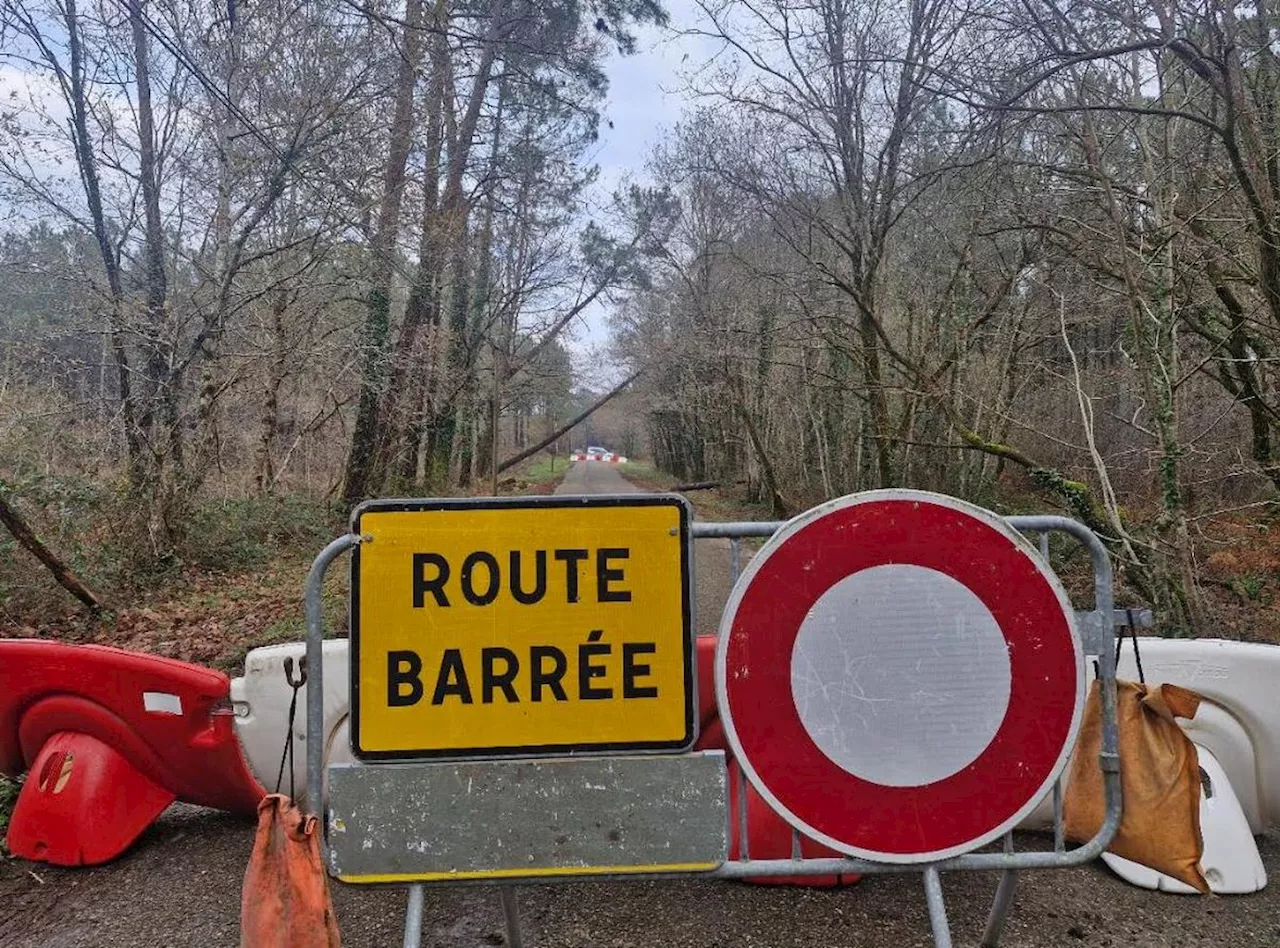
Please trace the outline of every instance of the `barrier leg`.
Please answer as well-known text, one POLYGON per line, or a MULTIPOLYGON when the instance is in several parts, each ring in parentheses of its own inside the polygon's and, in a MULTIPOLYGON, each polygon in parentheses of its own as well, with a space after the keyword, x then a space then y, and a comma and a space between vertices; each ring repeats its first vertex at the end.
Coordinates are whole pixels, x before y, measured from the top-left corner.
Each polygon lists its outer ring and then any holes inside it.
POLYGON ((935 867, 931 866, 924 870, 924 884, 931 926, 934 939, 935 948, 953 948, 939 872, 935 867))
POLYGON ((420 883, 414 883, 409 886, 408 893, 408 903, 406 913, 405 928, 403 944, 404 948, 420 948, 421 942, 424 899, 424 886, 420 883))
POLYGON ((996 948, 1016 892, 1017 870, 1005 870, 1001 876, 981 943, 982 948, 996 948))
POLYGON ((500 890, 501 900, 506 923, 508 948, 523 948, 523 940, 516 889, 511 886, 502 886, 500 890))

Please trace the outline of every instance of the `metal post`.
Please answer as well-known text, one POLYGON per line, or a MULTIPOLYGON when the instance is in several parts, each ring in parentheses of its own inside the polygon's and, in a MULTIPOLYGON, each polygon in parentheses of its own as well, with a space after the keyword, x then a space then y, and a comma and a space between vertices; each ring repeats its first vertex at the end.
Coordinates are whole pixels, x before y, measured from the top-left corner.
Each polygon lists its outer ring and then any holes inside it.
POLYGON ((730 539, 731 559, 731 582, 736 583, 741 574, 741 540, 735 537, 730 539))
POLYGON ((506 924, 508 948, 523 948, 523 940, 516 889, 512 886, 500 886, 500 892, 502 905, 506 924))
POLYGON ((981 944, 982 948, 996 948, 1015 895, 1018 875, 1017 870, 1007 870, 1002 873, 989 915, 981 944))
POLYGON ((935 948, 953 948, 939 871, 935 866, 929 866, 924 871, 924 884, 930 921, 934 939, 935 948))
POLYGON ((1063 816, 1062 805, 1063 805, 1062 788, 1063 777, 1059 775, 1059 779, 1055 781, 1053 789, 1053 805, 1054 839, 1055 852, 1063 852, 1065 848, 1063 816))
POLYGON ((403 948, 420 948, 421 941, 424 898, 424 887, 422 883, 413 883, 408 888, 408 903, 406 912, 403 948))
POLYGON ((314 560, 305 584, 305 598, 307 629, 306 646, 307 676, 307 807, 310 812, 321 816, 323 826, 322 780, 325 740, 323 733, 323 618, 322 595, 324 576, 329 566, 341 553, 358 545, 361 539, 351 533, 331 541, 314 560))
POLYGON ((1116 705, 1114 631, 1114 588, 1113 569, 1107 549, 1100 539, 1084 525, 1065 517, 1037 516, 1011 517, 1008 522, 1018 530, 1060 530, 1074 536, 1089 552, 1094 566, 1095 612, 1104 618, 1106 632, 1097 643, 1102 714, 1102 748, 1099 756, 1104 785, 1105 815, 1103 826, 1091 841, 1068 854, 1071 864, 1079 864, 1097 857, 1111 841, 1119 827, 1123 806, 1121 789, 1116 705))

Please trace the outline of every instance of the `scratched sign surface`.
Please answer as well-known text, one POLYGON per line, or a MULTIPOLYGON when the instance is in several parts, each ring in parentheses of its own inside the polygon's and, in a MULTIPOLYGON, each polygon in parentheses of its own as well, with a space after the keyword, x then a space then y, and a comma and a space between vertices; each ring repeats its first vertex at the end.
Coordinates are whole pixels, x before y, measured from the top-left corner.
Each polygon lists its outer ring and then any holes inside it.
POLYGON ((1031 545, 996 514, 954 498, 915 490, 864 492, 826 502, 787 523, 761 548, 735 587, 722 617, 716 661, 717 705, 730 747, 745 773, 772 808, 802 833, 846 854, 882 862, 923 863, 969 852, 1016 826, 1045 796, 1066 764, 1080 725, 1086 686, 1084 655, 1070 600, 1055 575, 1031 545))
POLYGON ((535 498, 367 503, 356 511, 352 528, 363 537, 352 564, 352 744, 355 755, 365 760, 545 754, 587 751, 677 751, 689 748, 695 736, 688 547, 688 508, 680 497, 535 498))
POLYGON ((671 755, 566 757, 516 760, 425 761, 386 767, 335 764, 329 771, 329 871, 347 883, 494 881, 521 878, 703 872, 715 869, 727 858, 727 780, 722 751, 671 755))

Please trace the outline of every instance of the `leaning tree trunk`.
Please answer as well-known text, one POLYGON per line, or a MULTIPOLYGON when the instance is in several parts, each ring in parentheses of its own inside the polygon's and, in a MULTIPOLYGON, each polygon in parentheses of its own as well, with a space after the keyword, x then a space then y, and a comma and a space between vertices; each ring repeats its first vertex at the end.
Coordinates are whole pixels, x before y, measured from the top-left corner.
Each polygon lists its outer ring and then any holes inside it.
POLYGON ((0 521, 21 545, 30 552, 48 568, 56 581, 78 599, 91 611, 96 613, 102 607, 99 598, 83 584, 81 580, 43 543, 18 512, 7 501, 4 494, 8 492, 4 485, 0 485, 0 521))

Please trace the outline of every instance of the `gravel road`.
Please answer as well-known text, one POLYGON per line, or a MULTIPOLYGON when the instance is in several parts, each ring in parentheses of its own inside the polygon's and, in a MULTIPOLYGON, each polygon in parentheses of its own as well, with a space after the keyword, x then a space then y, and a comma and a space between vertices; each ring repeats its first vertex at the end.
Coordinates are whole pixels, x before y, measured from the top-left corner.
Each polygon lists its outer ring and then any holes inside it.
MULTIPOLYGON (((703 881, 538 886, 519 889, 526 946, 533 948, 910 948, 931 945, 921 886, 917 876, 866 877, 857 885, 838 891, 754 887, 736 883, 703 881)), ((252 842, 252 825, 243 819, 175 804, 129 853, 109 866, 67 871, 13 861, 0 865, 0 944, 12 948, 206 948, 237 945, 240 885, 252 842)), ((1280 944, 1280 900, 1274 887, 1248 897, 1200 898, 1156 894, 1127 886, 1099 864, 1079 869, 1024 874, 1003 944, 1012 948, 1274 948, 1280 944)), ((492 889, 429 889, 422 944, 431 948, 490 948, 504 944, 500 902, 492 889)), ((405 897, 401 890, 335 886, 333 893, 346 948, 400 945, 405 897)), ((994 874, 952 873, 943 877, 957 946, 976 946, 996 880, 994 874)), ((1273 833, 1259 841, 1270 879, 1280 879, 1280 837, 1273 833)), ((1028 835, 1019 844, 1036 847, 1045 841, 1028 835)))
POLYGON ((555 494, 617 494, 638 492, 638 488, 625 479, 614 465, 604 462, 579 462, 570 465, 565 477, 555 490, 555 494))
MULTIPOLYGON (((536 948, 909 948, 932 945, 919 877, 883 875, 839 891, 759 887, 707 880, 537 886, 519 889, 526 946, 536 948)), ((180 804, 171 807, 130 852, 109 866, 67 871, 13 860, 0 863, 0 945, 9 948, 202 948, 237 945, 240 885, 252 842, 252 824, 244 819, 180 804)), ((1249 897, 1201 898, 1158 894, 1127 886, 1099 864, 1077 869, 1024 874, 1003 944, 1012 948, 1276 948, 1280 943, 1280 832, 1258 840, 1272 887, 1249 897)), ((422 944, 436 948, 490 948, 504 944, 501 906, 493 889, 429 889, 422 944)), ((346 948, 400 945, 405 897, 403 891, 335 885, 333 894, 346 948)), ((987 873, 951 873, 943 878, 957 946, 977 946, 997 876, 987 873)), ((726 541, 698 541, 696 554, 699 631, 713 631, 730 586, 729 553, 726 541)), ((607 464, 577 464, 560 489, 565 493, 618 493, 635 489, 607 464)), ((1043 848, 1045 838, 1031 835, 1020 837, 1019 847, 1043 848)))
MULTIPOLYGON (((705 539, 696 541, 694 554, 695 596, 695 621, 697 635, 714 634, 717 630, 721 613, 732 589, 731 554, 730 541, 723 539, 705 539)), ((616 494, 637 493, 641 490, 625 479, 612 464, 597 462, 579 462, 572 465, 555 493, 560 494, 616 494)), ((741 565, 745 566, 751 555, 744 547, 741 565)))

